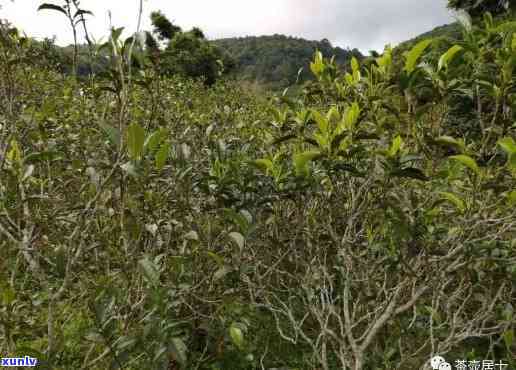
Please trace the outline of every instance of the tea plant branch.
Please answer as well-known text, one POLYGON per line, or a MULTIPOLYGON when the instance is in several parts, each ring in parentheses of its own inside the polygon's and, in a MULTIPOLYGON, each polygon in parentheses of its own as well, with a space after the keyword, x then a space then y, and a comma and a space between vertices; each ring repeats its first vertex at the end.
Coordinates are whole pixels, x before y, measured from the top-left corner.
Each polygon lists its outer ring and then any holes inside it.
POLYGON ((64 0, 64 6, 59 6, 54 4, 50 4, 46 3, 42 4, 38 7, 38 11, 47 9, 57 11, 63 13, 66 17, 71 27, 74 41, 73 48, 73 59, 72 68, 73 76, 77 77, 78 48, 77 32, 76 25, 72 12, 71 5, 73 0, 64 0))
POLYGON ((44 284, 45 280, 42 273, 38 262, 30 252, 33 251, 31 247, 32 237, 34 230, 35 226, 31 223, 32 218, 28 203, 26 198, 25 187, 23 183, 20 183, 18 187, 20 192, 20 200, 22 204, 23 213, 23 217, 25 225, 22 231, 22 239, 19 244, 19 246, 25 259, 29 265, 33 274, 39 279, 40 283, 44 284))
POLYGON ((21 244, 23 244, 15 238, 2 224, 0 221, 0 231, 7 239, 11 240, 12 243, 16 245, 21 244))
POLYGON ((2 137, 2 140, 0 140, 0 171, 3 171, 5 165, 6 159, 6 155, 8 148, 9 150, 9 145, 8 143, 11 137, 10 135, 5 135, 5 137, 2 137))
MULTIPOLYGON (((84 246, 84 242, 82 239, 76 248, 74 253, 70 252, 68 254, 63 281, 58 290, 51 294, 48 305, 47 333, 48 337, 47 353, 51 354, 54 347, 54 309, 55 303, 60 301, 68 289, 71 280, 72 270, 79 258, 81 257, 84 246)), ((98 188, 96 194, 91 198, 78 216, 79 220, 75 228, 69 238, 70 244, 74 241, 79 231, 86 235, 91 224, 92 220, 86 220, 85 218, 102 193, 104 189, 119 168, 120 164, 118 160, 98 188)), ((69 252, 74 250, 74 246, 69 246, 69 252)))
POLYGON ((79 22, 82 24, 86 41, 88 45, 89 60, 90 68, 90 78, 92 88, 94 85, 93 74, 94 76, 94 63, 93 65, 94 57, 94 45, 90 37, 87 27, 86 23, 85 14, 92 14, 91 12, 83 10, 79 6, 79 0, 72 0, 76 10, 76 15, 79 14, 79 22))
POLYGON ((128 62, 128 77, 129 81, 128 84, 128 88, 131 88, 132 84, 132 59, 133 49, 137 39, 140 35, 141 24, 143 11, 143 0, 139 0, 139 7, 137 21, 137 25, 136 32, 134 36, 129 49, 128 62))

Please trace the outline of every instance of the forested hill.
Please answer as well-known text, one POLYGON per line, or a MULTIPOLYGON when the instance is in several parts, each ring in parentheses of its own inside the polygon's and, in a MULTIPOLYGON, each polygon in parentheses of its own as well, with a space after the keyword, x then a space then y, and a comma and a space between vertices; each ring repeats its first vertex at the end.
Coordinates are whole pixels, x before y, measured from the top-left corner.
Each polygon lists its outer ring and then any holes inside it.
POLYGON ((462 37, 462 32, 460 24, 457 22, 440 26, 439 26, 429 31, 419 35, 412 39, 410 39, 399 44, 396 48, 405 51, 409 49, 418 42, 425 39, 437 39, 460 40, 462 37))
MULTIPOLYGON (((253 84, 255 83, 262 88, 273 90, 278 90, 294 84, 298 77, 298 72, 302 69, 299 79, 301 82, 311 78, 309 64, 316 50, 321 51, 325 57, 335 57, 338 64, 348 64, 354 55, 358 60, 365 58, 358 49, 343 48, 334 46, 327 40, 316 41, 276 34, 271 36, 252 36, 220 39, 208 41, 217 49, 217 58, 221 56, 230 78, 253 84)), ((460 26, 456 23, 438 27, 413 39, 405 41, 397 46, 394 51, 395 55, 400 56, 420 40, 427 38, 453 38, 457 39, 461 37, 460 26)), ((46 53, 47 57, 51 54, 63 72, 71 73, 73 46, 61 48, 47 42, 41 44, 41 48, 48 49, 46 53)), ((84 45, 79 45, 78 75, 87 76, 90 67, 88 47, 84 45)), ((97 58, 94 64, 97 70, 102 70, 106 62, 104 58, 97 58)))
POLYGON ((319 50, 327 57, 335 56, 338 63, 343 64, 350 60, 352 56, 363 57, 357 49, 346 49, 335 47, 326 39, 319 41, 311 41, 300 38, 290 37, 283 35, 273 35, 271 36, 252 36, 214 40, 213 43, 232 57, 234 63, 232 75, 240 80, 256 82, 269 87, 285 87, 295 82, 298 72, 302 68, 301 80, 309 78, 309 62, 312 58, 315 51, 319 50))

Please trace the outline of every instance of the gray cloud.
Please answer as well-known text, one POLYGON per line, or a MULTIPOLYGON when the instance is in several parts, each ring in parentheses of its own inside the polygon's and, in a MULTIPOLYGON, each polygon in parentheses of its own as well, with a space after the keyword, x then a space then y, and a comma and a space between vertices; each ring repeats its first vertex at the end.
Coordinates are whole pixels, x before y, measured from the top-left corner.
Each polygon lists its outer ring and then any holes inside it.
POLYGON ((382 50, 385 44, 390 43, 395 44, 418 35, 440 25, 453 21, 452 15, 447 9, 445 0, 327 0, 314 2, 302 0, 304 1, 296 1, 297 5, 292 4, 292 9, 301 9, 284 28, 287 33, 315 39, 327 38, 337 45, 355 47, 365 51, 372 49, 382 50))
MULTIPOLYGON (((149 11, 160 9, 177 24, 187 29, 194 26, 200 26, 210 38, 270 34, 278 33, 318 40, 326 38, 336 45, 344 47, 356 47, 365 52, 371 49, 382 50, 386 43, 396 44, 438 26, 453 21, 452 15, 446 8, 446 0, 277 0, 246 1, 238 0, 209 1, 203 0, 190 0, 186 2, 171 2, 164 0, 145 1, 144 28, 150 28, 148 17, 149 11)), ((13 3, 3 2, 3 7, 0 11, 0 18, 7 18, 30 34, 39 37, 51 37, 56 34, 58 43, 62 44, 72 42, 66 23, 59 14, 48 12, 36 13, 36 8, 40 1, 17 0, 13 3)), ((106 14, 109 8, 112 12, 114 25, 125 26, 132 31, 136 28, 137 8, 138 0, 90 0, 83 2, 87 8, 93 10, 96 16, 90 22, 90 28, 97 39, 107 34, 108 23, 106 14)))

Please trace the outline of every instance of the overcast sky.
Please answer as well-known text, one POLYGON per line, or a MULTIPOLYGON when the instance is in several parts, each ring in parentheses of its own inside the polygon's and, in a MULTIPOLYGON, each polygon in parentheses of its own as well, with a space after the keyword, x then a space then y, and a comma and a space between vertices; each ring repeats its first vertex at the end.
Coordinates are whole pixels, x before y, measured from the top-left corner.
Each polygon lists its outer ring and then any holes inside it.
MULTIPOLYGON (((396 44, 436 27, 453 21, 453 14, 446 9, 446 0, 262 0, 258 1, 242 0, 193 0, 181 1, 159 0, 144 0, 143 29, 151 29, 148 15, 151 11, 160 9, 176 24, 187 30, 194 26, 200 27, 210 39, 235 36, 283 34, 315 40, 326 38, 336 45, 343 47, 357 48, 364 52, 374 49, 381 51, 386 43, 396 44)), ((0 0, 0 18, 6 18, 29 35, 38 38, 57 36, 57 44, 69 44, 72 39, 68 26, 62 14, 50 11, 36 12, 37 5, 51 0, 42 1, 34 0, 0 0)), ((94 12, 95 16, 90 19, 89 24, 90 29, 96 39, 106 36, 109 25, 108 10, 111 10, 113 25, 126 27, 126 35, 135 31, 139 0, 82 0, 83 7, 94 12)), ((63 0, 53 0, 56 4, 63 3, 63 0)))

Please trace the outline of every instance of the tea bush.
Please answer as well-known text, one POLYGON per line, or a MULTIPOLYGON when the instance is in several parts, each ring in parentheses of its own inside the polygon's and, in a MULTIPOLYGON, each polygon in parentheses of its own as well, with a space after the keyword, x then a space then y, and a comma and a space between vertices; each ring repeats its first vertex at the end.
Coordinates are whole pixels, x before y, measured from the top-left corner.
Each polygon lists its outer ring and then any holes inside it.
POLYGON ((39 359, 40 368, 59 369, 336 369, 421 369, 433 354, 445 355, 449 360, 499 359, 514 367, 514 280, 516 276, 516 113, 515 99, 516 29, 512 22, 499 22, 487 16, 480 26, 464 21, 464 37, 441 52, 432 39, 420 41, 399 59, 391 49, 363 64, 354 58, 345 71, 317 52, 310 66, 314 77, 299 94, 283 94, 274 98, 258 97, 222 80, 208 88, 198 81, 160 75, 149 59, 134 68, 132 50, 115 29, 104 49, 110 53, 108 73, 83 82, 33 63, 27 41, 3 25, 0 34, 0 237, 0 351, 8 355, 30 355, 39 359))

